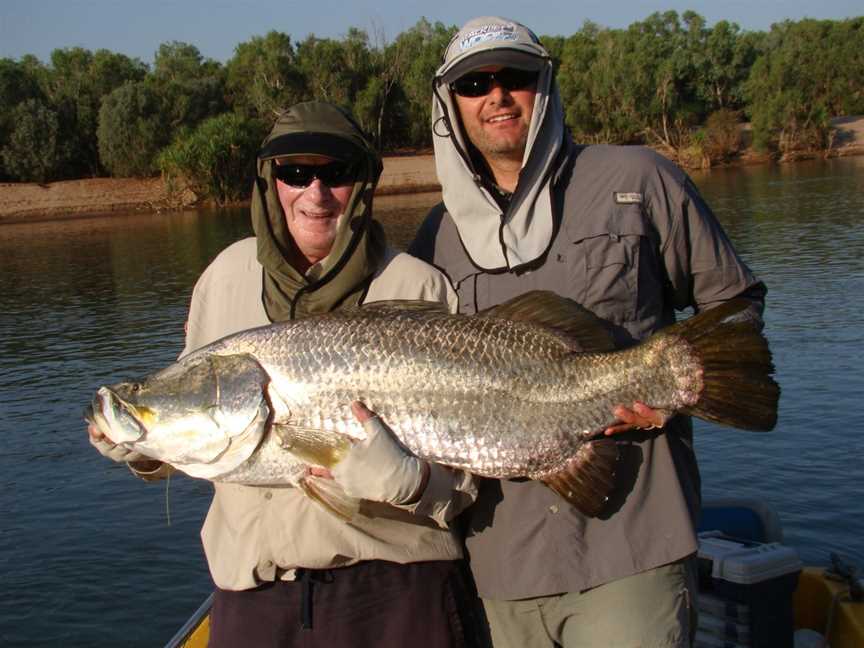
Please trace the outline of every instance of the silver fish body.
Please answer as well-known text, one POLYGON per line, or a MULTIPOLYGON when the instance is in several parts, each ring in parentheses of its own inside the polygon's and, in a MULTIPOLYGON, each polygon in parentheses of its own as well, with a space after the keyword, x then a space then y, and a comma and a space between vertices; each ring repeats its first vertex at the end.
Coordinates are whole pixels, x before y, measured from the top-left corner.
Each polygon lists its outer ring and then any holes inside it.
MULTIPOLYGON (((363 438, 363 429, 351 414, 349 403, 359 399, 381 416, 405 447, 422 458, 489 477, 541 479, 572 501, 583 488, 608 492, 614 468, 614 442, 596 436, 613 421, 612 407, 638 400, 660 409, 686 412, 739 426, 760 429, 773 427, 777 396, 767 344, 755 328, 740 318, 746 304, 735 305, 726 316, 712 315, 704 335, 698 316, 680 325, 685 332, 663 332, 634 347, 623 351, 579 352, 577 346, 609 348, 604 328, 576 304, 548 293, 530 293, 479 316, 452 315, 427 305, 397 306, 389 303, 272 325, 237 333, 204 347, 144 381, 103 388, 94 403, 95 419, 112 439, 196 476, 248 484, 299 483, 307 465, 333 466, 353 438, 363 438), (699 405, 712 392, 712 358, 719 355, 718 376, 723 385, 738 348, 725 344, 705 355, 698 340, 728 337, 730 330, 745 336, 743 371, 747 383, 768 390, 759 413, 741 418, 724 405, 717 411, 699 405), (591 463, 601 467, 600 484, 583 485, 581 477, 591 478, 591 463), (696 342, 687 337, 690 329, 697 331, 696 342), (207 440, 200 439, 199 428, 206 428, 207 440)), ((597 507, 580 501, 580 509, 597 507)))

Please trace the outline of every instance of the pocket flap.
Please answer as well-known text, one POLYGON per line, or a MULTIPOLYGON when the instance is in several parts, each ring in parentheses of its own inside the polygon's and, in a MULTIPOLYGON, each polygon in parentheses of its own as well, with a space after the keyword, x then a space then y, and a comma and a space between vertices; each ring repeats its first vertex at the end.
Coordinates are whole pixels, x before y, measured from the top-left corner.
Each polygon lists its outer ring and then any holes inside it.
POLYGON ((649 232, 640 205, 615 205, 607 219, 597 219, 580 229, 581 238, 575 239, 576 244, 591 239, 590 244, 586 246, 586 259, 589 269, 629 263, 632 256, 631 249, 638 237, 647 236, 649 232))

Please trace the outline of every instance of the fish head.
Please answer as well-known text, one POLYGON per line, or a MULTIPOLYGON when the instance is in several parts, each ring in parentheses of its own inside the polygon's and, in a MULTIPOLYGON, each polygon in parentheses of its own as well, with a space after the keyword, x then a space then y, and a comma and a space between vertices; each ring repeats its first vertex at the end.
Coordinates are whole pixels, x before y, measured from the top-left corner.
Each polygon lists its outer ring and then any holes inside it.
POLYGON ((166 462, 192 475, 207 478, 229 471, 250 457, 266 431, 270 416, 270 408, 266 396, 268 374, 253 357, 247 354, 223 355, 196 352, 160 371, 140 380, 119 383, 99 388, 91 404, 88 418, 113 442, 152 458, 166 462))

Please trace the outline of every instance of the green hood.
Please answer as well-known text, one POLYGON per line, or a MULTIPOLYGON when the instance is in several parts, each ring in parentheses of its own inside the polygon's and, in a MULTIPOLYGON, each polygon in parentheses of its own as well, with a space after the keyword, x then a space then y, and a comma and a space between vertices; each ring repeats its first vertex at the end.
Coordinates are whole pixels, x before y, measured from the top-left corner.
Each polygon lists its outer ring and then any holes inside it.
POLYGON ((343 110, 329 103, 315 101, 296 104, 281 114, 263 144, 257 159, 257 176, 251 203, 252 224, 257 238, 257 257, 264 270, 264 305, 270 321, 282 321, 330 311, 345 305, 357 305, 383 257, 386 244, 383 229, 372 217, 372 197, 382 170, 382 161, 352 118, 343 110), (275 157, 302 154, 323 154, 339 159, 357 161, 360 170, 330 254, 304 276, 287 261, 291 240, 272 173, 275 157))

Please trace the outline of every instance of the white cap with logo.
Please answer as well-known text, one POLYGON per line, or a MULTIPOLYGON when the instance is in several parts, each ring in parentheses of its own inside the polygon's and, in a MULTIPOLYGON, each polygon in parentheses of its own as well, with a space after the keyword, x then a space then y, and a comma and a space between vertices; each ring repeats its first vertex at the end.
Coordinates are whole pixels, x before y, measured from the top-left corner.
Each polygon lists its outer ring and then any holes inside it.
POLYGON ((436 73, 436 77, 449 84, 469 71, 488 65, 496 65, 531 70, 540 70, 549 59, 548 53, 531 30, 518 22, 499 17, 477 17, 467 22, 457 33, 450 42, 444 53, 443 63, 436 73))

